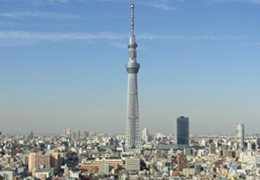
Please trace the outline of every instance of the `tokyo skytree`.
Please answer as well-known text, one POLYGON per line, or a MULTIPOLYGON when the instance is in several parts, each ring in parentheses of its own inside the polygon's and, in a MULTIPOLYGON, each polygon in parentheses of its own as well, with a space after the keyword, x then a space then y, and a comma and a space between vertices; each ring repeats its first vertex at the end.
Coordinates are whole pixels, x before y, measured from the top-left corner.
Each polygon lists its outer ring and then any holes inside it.
POLYGON ((140 149, 141 143, 140 139, 139 120, 138 96, 137 85, 137 74, 140 67, 140 64, 136 62, 136 51, 137 45, 135 41, 134 28, 134 6, 135 5, 131 4, 131 35, 130 35, 128 47, 129 51, 129 60, 126 64, 125 66, 128 73, 128 89, 127 106, 127 110, 126 131, 126 138, 125 147, 126 151, 128 151, 132 149, 140 149))

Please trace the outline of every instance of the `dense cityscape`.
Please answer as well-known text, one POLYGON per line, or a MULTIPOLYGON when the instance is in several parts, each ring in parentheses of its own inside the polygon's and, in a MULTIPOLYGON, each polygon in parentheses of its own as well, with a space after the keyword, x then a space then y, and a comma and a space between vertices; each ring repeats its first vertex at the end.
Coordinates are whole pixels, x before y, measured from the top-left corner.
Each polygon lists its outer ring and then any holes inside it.
MULTIPOLYGON (((176 180, 185 179, 259 179, 260 175, 260 170, 259 166, 260 162, 260 138, 256 135, 244 135, 244 124, 238 124, 234 129, 235 135, 188 135, 190 134, 182 135, 182 130, 187 128, 189 124, 180 122, 184 117, 180 117, 178 122, 177 143, 173 135, 167 135, 160 133, 151 136, 147 128, 142 130, 142 143, 140 153, 126 152, 124 135, 113 135, 106 133, 80 132, 78 129, 73 131, 69 128, 65 130, 63 135, 59 136, 45 135, 36 135, 32 132, 27 135, 0 135, 0 155, 1 169, 0 174, 3 179, 51 179, 55 180, 62 179, 172 179, 176 180)), ((187 123, 188 118, 184 118, 187 123)))
POLYGON ((230 127, 229 134, 224 135, 216 134, 195 135, 190 133, 190 123, 191 119, 185 115, 176 118, 171 125, 161 125, 174 127, 171 134, 166 134, 163 132, 151 134, 147 127, 140 131, 139 118, 137 76, 140 66, 136 59, 136 52, 137 44, 135 40, 134 27, 134 6, 132 3, 131 8, 131 33, 128 46, 129 53, 129 57, 128 61, 125 65, 128 75, 127 108, 125 134, 96 133, 89 131, 74 130, 70 128, 65 129, 63 134, 59 135, 46 135, 34 133, 34 130, 25 135, 13 134, 7 134, 4 129, 1 129, 0 136, 0 180, 111 180, 120 179, 124 180, 139 179, 158 179, 181 180, 185 179, 204 180, 212 179, 225 180, 245 179, 247 180, 260 179, 260 136, 257 134, 245 134, 247 125, 242 122, 238 123, 236 127, 230 127))

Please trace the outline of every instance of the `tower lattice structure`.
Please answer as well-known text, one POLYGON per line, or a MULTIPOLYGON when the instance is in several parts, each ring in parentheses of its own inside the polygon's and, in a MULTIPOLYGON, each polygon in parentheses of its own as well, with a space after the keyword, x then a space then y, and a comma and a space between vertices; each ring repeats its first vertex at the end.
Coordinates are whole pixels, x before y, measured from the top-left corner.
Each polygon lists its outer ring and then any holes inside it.
POLYGON ((135 41, 134 28, 134 6, 132 3, 131 8, 131 35, 130 35, 128 47, 129 51, 129 60, 126 64, 125 66, 128 73, 128 89, 127 106, 127 110, 126 131, 126 140, 125 147, 126 151, 128 151, 132 149, 140 149, 141 143, 140 139, 139 118, 138 98, 137 81, 137 74, 140 67, 140 65, 136 60, 136 51, 137 45, 135 41))

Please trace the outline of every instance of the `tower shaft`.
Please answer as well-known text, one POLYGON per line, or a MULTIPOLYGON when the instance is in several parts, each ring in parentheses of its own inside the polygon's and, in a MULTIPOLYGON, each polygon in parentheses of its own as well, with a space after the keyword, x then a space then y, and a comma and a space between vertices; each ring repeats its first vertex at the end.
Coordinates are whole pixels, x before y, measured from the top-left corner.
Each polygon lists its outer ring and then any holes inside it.
POLYGON ((139 119, 139 114, 138 101, 137 80, 137 74, 140 67, 140 64, 136 62, 136 49, 137 45, 135 41, 134 28, 134 6, 132 3, 131 8, 131 33, 128 46, 129 52, 129 60, 127 64, 126 62, 126 69, 128 73, 128 87, 127 106, 127 110, 126 131, 126 140, 125 147, 127 151, 131 149, 140 149, 140 140, 139 119))

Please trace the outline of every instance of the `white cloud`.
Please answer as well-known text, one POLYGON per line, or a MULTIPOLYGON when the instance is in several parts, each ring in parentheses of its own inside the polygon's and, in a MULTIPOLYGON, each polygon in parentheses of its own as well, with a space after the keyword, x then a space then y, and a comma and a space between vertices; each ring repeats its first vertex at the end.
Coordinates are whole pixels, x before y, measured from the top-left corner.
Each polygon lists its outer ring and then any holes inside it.
POLYGON ((260 0, 210 0, 208 1, 217 2, 227 3, 230 2, 235 2, 246 3, 259 4, 260 6, 260 0))
POLYGON ((1 2, 4 3, 8 3, 13 4, 24 3, 29 4, 35 6, 51 5, 61 5, 63 6, 67 4, 71 1, 72 2, 76 0, 73 0, 46 0, 0 0, 0 4, 1 2))
POLYGON ((0 13, 0 17, 15 18, 24 18, 28 17, 39 18, 51 19, 49 18, 62 19, 82 19, 82 17, 75 15, 67 14, 63 13, 59 13, 43 12, 11 12, 9 13, 0 13))
MULTIPOLYGON (((106 2, 117 3, 124 3, 128 4, 133 3, 137 4, 151 7, 169 11, 169 10, 173 10, 175 9, 172 5, 172 3, 177 2, 182 2, 185 0, 135 0, 137 1, 129 0, 11 0, 13 1, 21 3, 25 3, 30 4, 33 6, 37 6, 54 5, 58 5, 62 7, 69 7, 67 6, 71 3, 79 2, 86 3, 93 1, 102 3, 106 2)), ((1 3, 1 1, 8 2, 7 0, 0 0, 1 3)))
POLYGON ((178 40, 191 41, 202 40, 219 41, 236 40, 247 40, 247 37, 245 36, 204 36, 206 35, 200 36, 192 36, 174 35, 156 35, 148 34, 138 35, 138 39, 155 40, 178 40))
POLYGON ((252 43, 252 45, 255 45, 260 46, 260 42, 256 43, 252 43))
POLYGON ((151 1, 146 3, 147 5, 152 7, 161 9, 166 10, 174 10, 174 8, 170 6, 165 3, 163 3, 160 1, 151 1))
POLYGON ((110 45, 120 48, 124 48, 123 49, 127 48, 127 44, 118 42, 110 42, 110 45))
POLYGON ((26 2, 32 3, 33 6, 42 6, 48 4, 63 4, 63 5, 68 3, 70 1, 68 0, 32 0, 34 1, 29 0, 29 1, 26 2))
MULTIPOLYGON (((126 48, 126 44, 124 44, 117 42, 111 42, 113 40, 127 40, 129 35, 128 34, 102 33, 83 33, 79 32, 69 33, 56 33, 36 32, 14 31, 0 31, 0 46, 14 46, 29 45, 46 41, 52 42, 73 41, 80 41, 103 40, 110 40, 110 45, 115 46, 121 48, 126 48)), ((138 40, 139 39, 147 40, 166 41, 208 41, 246 41, 248 37, 244 36, 194 36, 172 35, 162 35, 144 34, 142 35, 137 35, 138 40)), ((143 49, 147 49, 144 46, 143 49)))
POLYGON ((128 36, 124 35, 109 33, 101 33, 97 34, 87 33, 50 33, 34 32, 14 31, 0 31, 0 39, 11 39, 30 40, 40 40, 53 41, 72 40, 84 40, 103 39, 110 39, 108 40, 115 39, 124 39, 128 36))
POLYGON ((140 4, 156 8, 169 11, 170 10, 174 10, 175 8, 169 5, 169 1, 167 0, 147 0, 145 1, 139 1, 140 4))
POLYGON ((46 0, 47 2, 52 3, 68 3, 70 1, 68 0, 46 0))
MULTIPOLYGON (((172 2, 174 1, 172 0, 142 0, 134 1, 134 2, 130 0, 93 0, 91 1, 108 2, 118 2, 130 4, 131 3, 138 4, 146 6, 150 6, 151 7, 160 9, 165 10, 174 10, 175 8, 169 5, 171 1, 172 2)), ((81 2, 87 2, 92 0, 77 0, 81 2)), ((181 1, 181 2, 184 0, 174 0, 177 1, 181 1)))
POLYGON ((0 21, 0 26, 7 27, 15 26, 15 24, 11 22, 4 21, 0 21))

